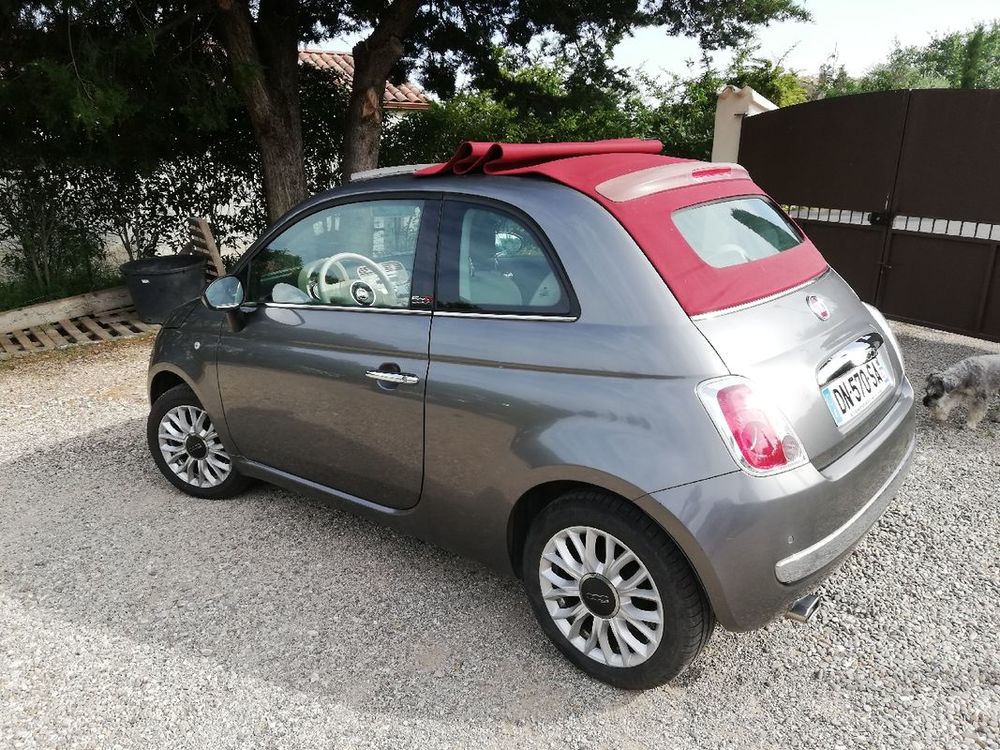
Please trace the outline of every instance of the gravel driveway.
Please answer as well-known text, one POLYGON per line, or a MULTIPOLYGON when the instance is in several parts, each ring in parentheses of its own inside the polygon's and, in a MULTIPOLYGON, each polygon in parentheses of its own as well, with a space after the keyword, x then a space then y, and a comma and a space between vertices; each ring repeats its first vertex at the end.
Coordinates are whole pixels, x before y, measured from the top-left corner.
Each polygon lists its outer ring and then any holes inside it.
MULTIPOLYGON (((598 748, 936 748, 1000 746, 1000 442, 1000 424, 970 434, 954 422, 939 428, 920 415, 919 455, 903 491, 873 533, 824 588, 827 604, 809 627, 779 620, 755 633, 736 635, 719 630, 696 665, 668 687, 639 694, 621 692, 588 679, 563 660, 537 629, 517 582, 499 577, 473 563, 293 494, 263 486, 233 501, 199 501, 181 495, 160 478, 146 454, 143 435, 148 340, 80 349, 0 367, 0 747, 89 748, 593 747, 598 748)), ((927 370, 997 346, 900 325, 913 382, 922 382, 927 370)))

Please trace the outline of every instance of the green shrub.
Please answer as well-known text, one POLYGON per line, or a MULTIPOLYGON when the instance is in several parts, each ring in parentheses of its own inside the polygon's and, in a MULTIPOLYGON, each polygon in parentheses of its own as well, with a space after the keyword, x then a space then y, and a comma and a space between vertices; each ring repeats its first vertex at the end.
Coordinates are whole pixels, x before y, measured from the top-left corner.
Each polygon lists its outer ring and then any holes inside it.
POLYGON ((107 283, 111 274, 107 266, 105 251, 100 234, 93 221, 93 203, 84 187, 82 175, 71 171, 59 171, 41 167, 6 172, 0 175, 0 263, 3 267, 3 278, 12 279, 0 287, 0 306, 8 308, 65 295, 86 291, 107 283))

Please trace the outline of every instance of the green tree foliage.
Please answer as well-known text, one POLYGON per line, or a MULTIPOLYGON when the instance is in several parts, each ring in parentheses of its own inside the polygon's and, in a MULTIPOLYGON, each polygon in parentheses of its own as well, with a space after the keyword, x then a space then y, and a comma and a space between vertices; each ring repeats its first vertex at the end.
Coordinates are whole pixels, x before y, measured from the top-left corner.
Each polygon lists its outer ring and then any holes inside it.
POLYGON ((537 60, 519 69, 509 57, 500 66, 499 82, 495 90, 467 90, 444 102, 434 104, 429 111, 405 117, 390 127, 383 147, 386 163, 422 163, 446 159, 462 140, 529 142, 636 137, 657 138, 663 142, 667 153, 706 160, 711 151, 717 93, 724 85, 751 86, 781 107, 805 101, 808 93, 796 74, 783 66, 782 62, 760 58, 753 46, 736 55, 732 62, 722 70, 714 67, 706 55, 698 65, 692 64, 686 74, 660 79, 615 70, 606 59, 594 65, 594 58, 588 55, 588 67, 580 71, 577 60, 564 56, 551 60, 537 60))
MULTIPOLYGON (((352 163, 365 167, 387 143, 384 162, 440 159, 466 138, 538 141, 671 134, 665 118, 681 115, 686 90, 699 84, 638 80, 608 64, 608 51, 633 28, 655 25, 666 33, 696 36, 707 49, 738 43, 769 20, 807 17, 793 0, 669 0, 567 3, 391 0, 327 3, 316 0, 221 0, 197 3, 138 0, 121 4, 89 0, 10 0, 0 3, 0 175, 5 206, 3 240, 9 269, 30 280, 34 294, 56 294, 62 269, 76 278, 95 278, 109 236, 132 258, 148 255, 164 245, 177 249, 186 241, 185 216, 206 216, 232 248, 307 193, 338 183, 352 163), (417 77, 439 95, 453 94, 456 80, 469 81, 468 88, 424 114, 402 118, 381 139, 381 93, 388 75, 417 77), (354 48, 356 71, 352 88, 325 72, 297 65, 298 45, 358 31, 369 35, 354 48), (530 58, 541 45, 542 58, 530 58)), ((701 155, 711 127, 696 117, 669 141, 678 153, 701 155)), ((705 91, 688 97, 701 105, 712 97, 705 91)))
POLYGON ((0 164, 31 165, 40 159, 65 164, 99 163, 107 167, 151 168, 163 158, 200 153, 228 128, 241 106, 231 88, 222 84, 226 58, 191 27, 153 26, 156 17, 137 3, 119 4, 72 0, 58 3, 0 2, 0 112, 0 164))
POLYGON ((968 31, 951 33, 933 37, 928 44, 921 46, 894 47, 885 61, 874 66, 857 79, 850 76, 835 56, 821 67, 812 98, 889 90, 931 88, 1000 88, 1000 22, 995 21, 988 25, 980 25, 968 31))
POLYGON ((341 168, 345 137, 348 126, 348 104, 351 88, 341 78, 329 72, 304 65, 300 73, 300 96, 302 111, 306 176, 308 191, 314 193, 329 188, 342 182, 341 168))
POLYGON ((500 62, 494 88, 489 90, 470 88, 443 102, 433 104, 429 111, 409 114, 389 126, 383 146, 384 161, 389 164, 438 160, 448 155, 464 140, 498 140, 512 142, 594 140, 646 132, 649 111, 638 85, 603 64, 583 71, 566 55, 553 60, 537 58, 521 68, 512 56, 495 53, 500 62), (599 70, 600 80, 593 79, 594 70, 599 70))
MULTIPOLYGON (((238 106, 254 139, 259 157, 257 166, 270 219, 274 219, 305 195, 308 181, 297 53, 298 45, 360 32, 367 35, 354 47, 355 75, 348 103, 343 151, 346 171, 376 166, 382 122, 381 98, 387 76, 414 74, 439 95, 449 97, 459 76, 469 78, 478 89, 497 91, 506 83, 493 46, 498 43, 522 58, 539 39, 561 51, 608 49, 635 27, 660 26, 666 34, 695 35, 707 49, 744 41, 755 27, 773 20, 807 17, 794 0, 651 0, 611 3, 594 0, 566 3, 511 0, 501 3, 482 0, 346 0, 337 4, 315 0, 218 0, 198 3, 151 0, 111 3, 100 0, 8 0, 0 5, 0 108, 12 114, 0 123, 0 143, 25 141, 56 156, 113 159, 155 170, 164 151, 195 154, 231 127, 238 106)), ((38 152, 28 147, 22 157, 30 161, 38 152)), ((601 76, 607 72, 594 68, 586 75, 601 76)))
MULTIPOLYGON (((268 224, 251 132, 238 107, 229 122, 212 124, 213 137, 194 148, 162 151, 154 143, 134 162, 113 154, 104 159, 95 143, 85 144, 72 120, 47 121, 40 140, 0 145, 0 278, 16 279, 0 285, 0 309, 85 291, 112 282, 117 274, 106 263, 107 244, 119 244, 129 259, 148 256, 165 247, 178 252, 188 241, 187 216, 208 218, 224 252, 235 253, 268 224), (62 132, 63 140, 53 140, 48 134, 62 132)), ((307 177, 311 191, 325 190, 339 182, 338 164, 343 142, 348 88, 333 74, 309 68, 301 78, 306 140, 307 177)))
POLYGON ((668 153, 707 160, 711 154, 717 94, 724 85, 749 86, 779 106, 788 106, 805 101, 807 93, 797 74, 785 68, 781 60, 773 61, 760 57, 755 45, 737 53, 731 63, 724 69, 716 69, 707 57, 702 58, 699 66, 691 64, 686 75, 672 77, 668 82, 665 95, 655 110, 653 135, 663 142, 668 153))

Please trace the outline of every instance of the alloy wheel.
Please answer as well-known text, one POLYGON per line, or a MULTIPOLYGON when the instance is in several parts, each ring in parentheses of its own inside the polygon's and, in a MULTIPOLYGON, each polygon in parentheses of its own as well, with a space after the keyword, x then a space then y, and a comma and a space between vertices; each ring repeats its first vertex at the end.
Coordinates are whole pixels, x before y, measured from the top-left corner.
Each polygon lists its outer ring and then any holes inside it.
POLYGON ((634 667, 650 658, 659 644, 663 633, 663 604, 654 581, 639 557, 619 539, 602 530, 587 526, 576 526, 560 530, 550 538, 539 561, 539 579, 543 598, 549 614, 560 631, 574 647, 595 661, 613 667, 634 667))
POLYGON ((186 483, 199 488, 211 488, 222 484, 229 476, 232 470, 232 462, 221 441, 207 413, 199 407, 191 405, 181 405, 168 410, 160 421, 157 434, 159 448, 166 464, 174 474, 186 483))

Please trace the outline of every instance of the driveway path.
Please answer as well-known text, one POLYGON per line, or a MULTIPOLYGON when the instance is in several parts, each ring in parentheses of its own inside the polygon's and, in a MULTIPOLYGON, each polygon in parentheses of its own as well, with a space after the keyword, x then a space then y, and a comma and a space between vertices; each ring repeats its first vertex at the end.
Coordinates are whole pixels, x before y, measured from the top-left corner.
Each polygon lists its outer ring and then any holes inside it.
MULTIPOLYGON (((1000 732, 1000 424, 972 435, 954 424, 933 427, 920 415, 919 452, 911 478, 878 527, 825 587, 827 604, 810 627, 778 620, 760 632, 737 635, 718 630, 699 663, 668 687, 639 694, 619 692, 577 673, 539 633, 518 585, 465 560, 298 496, 262 485, 236 501, 215 502, 187 499, 158 476, 144 449, 144 376, 149 341, 96 346, 0 366, 0 748, 269 748, 427 747, 690 748, 998 748, 1000 732)), ((901 326, 913 381, 921 384, 927 371, 992 345, 901 326)))

